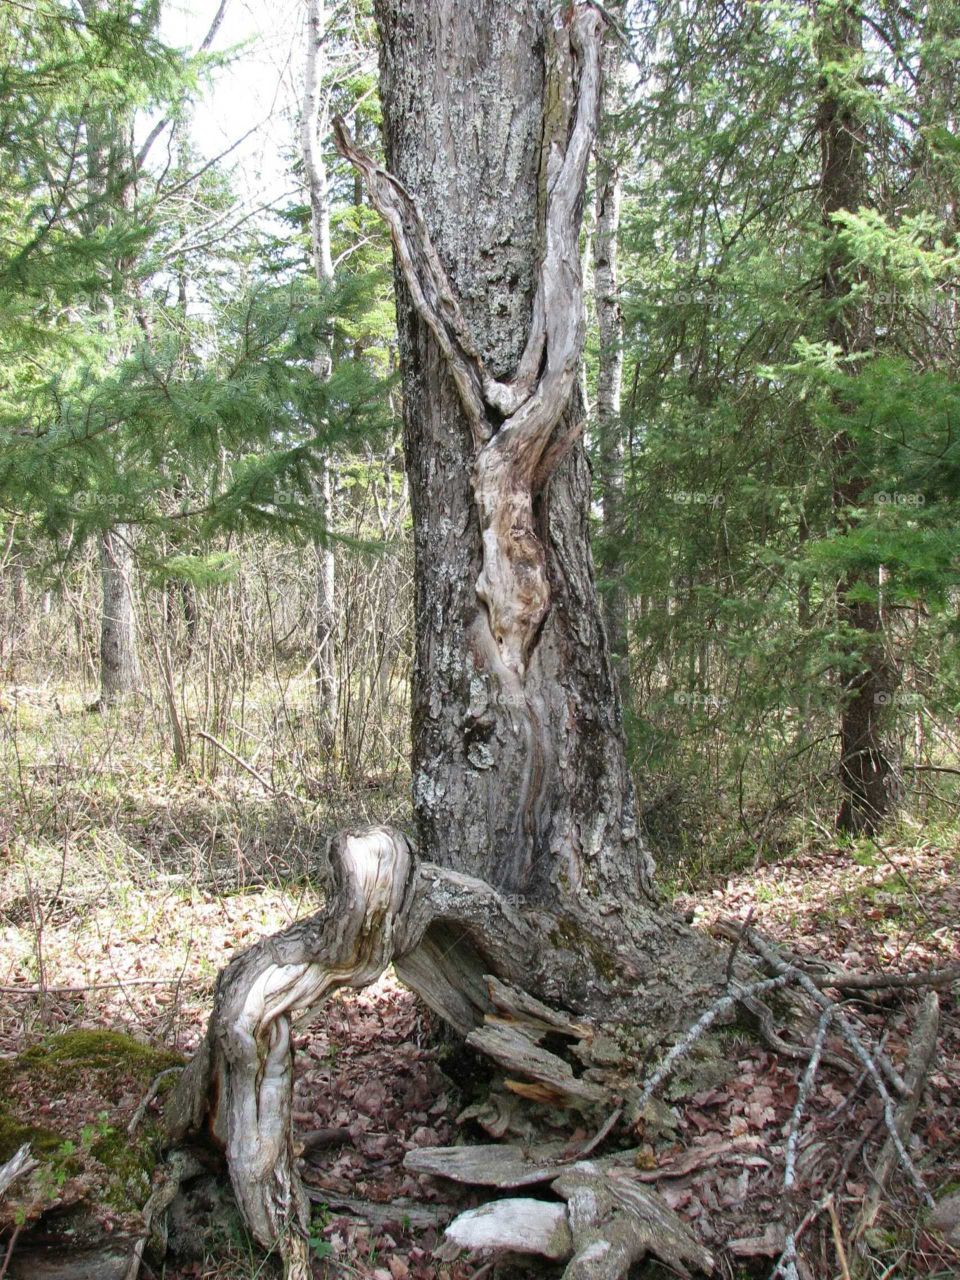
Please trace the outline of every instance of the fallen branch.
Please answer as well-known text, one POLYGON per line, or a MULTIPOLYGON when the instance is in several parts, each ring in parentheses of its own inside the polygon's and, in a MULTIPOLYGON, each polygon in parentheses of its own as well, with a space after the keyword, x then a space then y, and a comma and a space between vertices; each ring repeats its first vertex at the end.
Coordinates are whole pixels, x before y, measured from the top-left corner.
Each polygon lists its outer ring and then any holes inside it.
POLYGON ((936 1056, 939 1024, 939 1003, 936 993, 931 990, 922 1005, 916 1029, 909 1046, 906 1079, 909 1093, 897 1110, 894 1122, 894 1130, 885 1143, 872 1174, 873 1183, 855 1223, 853 1234, 854 1241, 859 1242, 875 1221, 890 1178, 897 1164, 899 1153, 898 1146, 908 1140, 926 1081, 936 1056))
POLYGON ((0 1197, 1 1199, 13 1182, 35 1169, 38 1163, 31 1155, 30 1144, 26 1143, 18 1149, 14 1156, 0 1167, 0 1197))
POLYGON ((168 1078, 181 1072, 184 1068, 178 1065, 163 1070, 155 1077, 133 1115, 127 1127, 128 1135, 133 1135, 141 1122, 150 1104, 156 1096, 163 1081, 168 1078))

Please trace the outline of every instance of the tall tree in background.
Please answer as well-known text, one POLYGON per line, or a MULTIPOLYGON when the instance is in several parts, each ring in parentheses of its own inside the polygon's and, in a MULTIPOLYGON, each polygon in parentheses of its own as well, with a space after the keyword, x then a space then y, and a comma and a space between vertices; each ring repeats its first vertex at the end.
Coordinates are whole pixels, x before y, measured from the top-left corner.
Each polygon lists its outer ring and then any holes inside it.
MULTIPOLYGON (((323 150, 329 127, 329 86, 325 84, 325 49, 331 37, 326 25, 326 7, 322 0, 307 0, 305 69, 300 131, 301 153, 310 208, 310 240, 312 264, 317 282, 321 289, 331 290, 335 280, 331 244, 329 182, 323 150)), ((338 707, 335 602, 336 562, 333 544, 328 537, 316 544, 317 564, 316 672, 321 732, 327 744, 332 747, 335 739, 338 707)), ((332 463, 325 455, 320 461, 315 487, 318 516, 323 527, 329 527, 332 516, 332 463)), ((329 336, 321 343, 314 364, 316 376, 323 382, 330 377, 333 358, 333 344, 329 336)))
MULTIPOLYGON (((622 557, 624 530, 624 437, 621 408, 624 349, 623 318, 620 300, 619 247, 623 184, 624 141, 622 135, 622 119, 626 104, 623 45, 619 36, 607 37, 603 52, 603 83, 596 149, 596 222, 593 240, 595 306, 599 336, 597 380, 597 452, 602 521, 598 566, 604 581, 603 609, 609 646, 624 706, 630 704, 630 678, 628 648, 628 595, 623 579, 622 557)), ((625 21, 625 3, 612 7, 618 23, 625 21)))
MULTIPOLYGON (((868 204, 865 123, 862 116, 863 17, 854 5, 832 2, 818 6, 822 94, 818 118, 821 161, 820 190, 827 256, 823 278, 826 332, 840 359, 853 371, 852 361, 868 359, 875 347, 869 300, 857 285, 857 274, 839 239, 838 213, 856 213, 868 204)), ((837 820, 838 829, 853 835, 873 833, 891 809, 898 772, 883 738, 883 723, 896 680, 887 648, 879 599, 880 583, 876 570, 845 570, 837 589, 838 618, 848 655, 840 675, 844 692, 840 720, 840 779, 844 794, 837 820)), ((856 457, 857 443, 841 421, 834 442, 834 503, 841 528, 862 505, 869 486, 856 457)))

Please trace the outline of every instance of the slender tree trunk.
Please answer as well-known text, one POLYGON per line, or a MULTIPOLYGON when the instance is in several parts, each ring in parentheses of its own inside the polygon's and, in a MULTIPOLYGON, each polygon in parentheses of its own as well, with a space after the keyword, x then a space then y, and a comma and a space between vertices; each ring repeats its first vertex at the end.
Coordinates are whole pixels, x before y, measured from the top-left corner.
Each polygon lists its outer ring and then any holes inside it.
POLYGON ((101 658, 101 703, 107 706, 140 687, 140 671, 137 647, 135 614, 132 589, 134 558, 132 546, 132 528, 121 524, 101 536, 100 551, 102 583, 101 658))
MULTIPOLYGON (((898 770, 883 739, 885 709, 896 686, 896 672, 887 651, 878 597, 879 585, 876 575, 848 570, 837 586, 838 619, 846 638, 852 666, 845 675, 840 727, 840 782, 844 794, 837 820, 838 830, 855 835, 872 833, 889 813, 895 800, 898 770)), ((831 86, 837 67, 856 63, 862 52, 862 18, 852 5, 821 6, 823 66, 834 68, 826 74, 820 107, 821 195, 825 234, 829 243, 835 243, 836 227, 831 216, 842 210, 857 210, 866 201, 866 156, 862 122, 858 117, 852 96, 831 86)), ((875 341, 867 303, 850 301, 850 266, 840 246, 830 250, 823 281, 827 335, 844 356, 870 351, 875 341)), ((834 510, 841 529, 849 519, 848 512, 862 503, 865 483, 856 471, 856 442, 846 430, 840 429, 834 443, 834 510)))
POLYGON ((621 161, 618 152, 619 116, 624 104, 623 49, 618 39, 607 39, 603 53, 603 92, 596 150, 596 229, 594 239, 595 300, 600 342, 597 394, 598 461, 602 511, 603 552, 600 558, 600 569, 606 585, 603 603, 608 642, 624 705, 629 704, 631 691, 628 655, 628 598, 620 568, 621 547, 624 534, 624 446, 621 417, 621 396, 624 358, 622 313, 620 305, 618 259, 622 189, 621 161))
MULTIPOLYGON (((304 94, 301 118, 301 150, 311 210, 311 252, 316 279, 322 287, 330 287, 335 279, 331 247, 328 179, 322 143, 328 131, 327 95, 322 83, 324 71, 325 6, 322 0, 308 0, 307 10, 304 94)), ((321 734, 327 747, 332 747, 335 741, 338 712, 335 597, 336 575, 335 553, 331 542, 317 542, 315 674, 320 713, 321 734)), ((333 492, 331 459, 327 454, 322 460, 314 492, 317 509, 324 527, 330 527, 333 519, 333 492)), ((332 346, 325 340, 318 350, 314 363, 316 375, 321 380, 328 379, 332 370, 332 346)))

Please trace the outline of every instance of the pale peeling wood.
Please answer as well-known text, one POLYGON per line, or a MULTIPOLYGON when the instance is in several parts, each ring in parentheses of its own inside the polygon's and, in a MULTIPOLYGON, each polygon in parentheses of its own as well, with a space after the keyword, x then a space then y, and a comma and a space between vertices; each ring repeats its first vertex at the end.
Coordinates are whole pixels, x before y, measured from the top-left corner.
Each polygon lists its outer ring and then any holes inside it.
POLYGON ((388 828, 373 827, 339 836, 330 845, 334 881, 325 911, 259 943, 235 959, 220 975, 204 1046, 182 1076, 172 1110, 172 1137, 207 1124, 225 1151, 231 1182, 245 1222, 261 1245, 281 1251, 288 1280, 306 1280, 310 1273, 306 1234, 310 1211, 296 1165, 296 1152, 291 1125, 292 1074, 291 1024, 306 1016, 332 991, 341 986, 364 987, 377 979, 393 958, 396 926, 411 876, 412 858, 405 836, 388 828))
POLYGON ((579 434, 579 422, 566 433, 562 447, 550 450, 548 468, 542 466, 555 431, 570 403, 585 337, 582 272, 578 245, 585 175, 598 120, 602 18, 591 4, 575 5, 570 22, 555 33, 554 114, 545 121, 545 174, 544 245, 527 342, 513 382, 499 383, 485 368, 416 201, 400 182, 356 147, 341 120, 333 122, 337 148, 362 174, 373 202, 390 229, 396 257, 415 307, 437 340, 456 385, 478 447, 471 480, 481 525, 483 564, 476 585, 477 597, 485 604, 491 633, 505 669, 522 679, 550 602, 545 550, 536 531, 533 509, 535 491, 543 487, 579 434))
MULTIPOLYGON (((577 6, 570 26, 557 40, 567 38, 579 68, 572 130, 565 146, 555 137, 547 158, 547 199, 545 217, 545 248, 540 267, 539 295, 545 312, 544 368, 532 393, 483 448, 476 458, 472 483, 481 525, 484 564, 475 590, 487 608, 491 631, 506 667, 522 678, 550 603, 545 551, 537 534, 533 514, 534 492, 550 478, 540 468, 552 436, 570 402, 584 341, 583 287, 578 243, 585 173, 596 128, 599 101, 601 18, 591 5, 577 6)), ((552 453, 550 473, 557 468, 566 449, 552 453)), ((567 434, 567 448, 575 441, 579 423, 567 434)), ((570 92, 570 80, 561 80, 560 93, 570 92)))
POLYGON ((0 1167, 0 1198, 2 1198, 13 1183, 22 1176, 27 1174, 37 1167, 37 1162, 31 1155, 30 1144, 26 1143, 18 1149, 16 1153, 0 1167))
POLYGON ((462 1250, 484 1254, 520 1253, 537 1255, 556 1261, 570 1257, 573 1244, 568 1224, 566 1207, 559 1203, 508 1197, 458 1215, 445 1232, 445 1244, 434 1254, 442 1260, 452 1260, 462 1250))
POLYGON ((467 1036, 467 1042, 473 1047, 489 1056, 506 1069, 527 1077, 544 1086, 568 1105, 598 1105, 609 1102, 610 1094, 599 1085, 575 1077, 571 1066, 562 1059, 541 1047, 517 1026, 509 1023, 489 1022, 467 1036))
POLYGON ((416 201, 397 179, 356 146, 341 117, 336 117, 332 123, 336 148, 362 175, 373 205, 387 223, 397 258, 417 309, 432 331, 445 357, 478 442, 489 438, 490 430, 483 393, 484 373, 481 361, 463 315, 454 289, 434 247, 416 201))
POLYGON ((569 1145, 563 1141, 526 1146, 491 1144, 413 1149, 405 1156, 404 1167, 414 1173, 445 1178, 462 1184, 509 1189, 523 1187, 551 1181, 560 1169, 569 1166, 576 1157, 569 1154, 569 1145))

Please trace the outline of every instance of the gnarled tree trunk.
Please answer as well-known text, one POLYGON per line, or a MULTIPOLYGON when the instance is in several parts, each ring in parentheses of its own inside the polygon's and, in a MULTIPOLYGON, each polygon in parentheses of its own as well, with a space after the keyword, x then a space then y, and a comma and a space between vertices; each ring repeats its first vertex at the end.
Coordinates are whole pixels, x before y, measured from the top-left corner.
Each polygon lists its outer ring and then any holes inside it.
MULTIPOLYGON (((656 903, 652 860, 638 833, 615 688, 593 577, 588 532, 590 489, 577 378, 584 336, 578 237, 584 180, 597 122, 602 18, 591 5, 576 5, 556 30, 546 0, 478 0, 468 7, 445 0, 377 0, 388 169, 380 169, 335 122, 338 146, 364 176, 373 203, 390 226, 395 250, 407 461, 414 515, 417 644, 413 684, 413 789, 418 855, 399 833, 377 829, 339 838, 333 849, 334 878, 326 911, 239 956, 221 976, 204 1048, 184 1076, 170 1122, 175 1139, 207 1125, 225 1149, 237 1198, 257 1239, 283 1249, 290 1276, 305 1276, 304 1214, 289 1123, 292 1070, 289 1026, 335 986, 369 983, 388 964, 452 1025, 495 1056, 514 1052, 481 1023, 491 1008, 491 979, 504 979, 542 1002, 602 1016, 629 1008, 648 1025, 673 1026, 684 1004, 724 978, 713 950, 656 903)), ((576 1089, 568 1064, 530 1048, 534 1083, 549 1091, 576 1089)))

